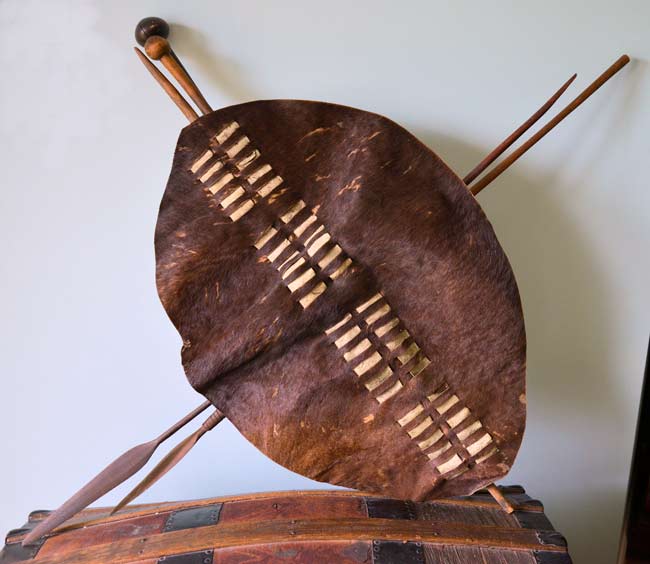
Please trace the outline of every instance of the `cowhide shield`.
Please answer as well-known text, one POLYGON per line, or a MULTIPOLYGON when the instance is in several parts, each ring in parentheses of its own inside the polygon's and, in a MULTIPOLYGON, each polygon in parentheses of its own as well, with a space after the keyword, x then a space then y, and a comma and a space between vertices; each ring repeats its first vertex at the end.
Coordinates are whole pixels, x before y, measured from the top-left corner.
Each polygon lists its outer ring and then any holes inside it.
POLYGON ((401 498, 419 500, 470 493, 508 473, 519 447, 525 424, 525 333, 519 294, 511 268, 484 213, 461 180, 444 162, 406 130, 381 116, 351 108, 316 102, 278 100, 253 102, 221 109, 201 118, 182 130, 156 229, 157 283, 163 305, 183 338, 182 359, 189 382, 223 412, 248 440, 272 459, 291 470, 320 481, 401 498))

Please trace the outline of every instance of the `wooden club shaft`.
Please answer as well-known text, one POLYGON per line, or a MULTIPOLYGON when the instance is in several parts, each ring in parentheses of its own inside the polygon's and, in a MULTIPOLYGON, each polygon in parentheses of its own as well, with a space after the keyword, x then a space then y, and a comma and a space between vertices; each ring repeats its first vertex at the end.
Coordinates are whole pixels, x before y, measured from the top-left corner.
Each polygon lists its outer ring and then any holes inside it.
POLYGON ((211 113, 212 109, 173 51, 167 39, 159 36, 151 36, 146 41, 144 45, 145 51, 150 58, 156 60, 160 60, 164 66, 198 107, 203 114, 211 113))

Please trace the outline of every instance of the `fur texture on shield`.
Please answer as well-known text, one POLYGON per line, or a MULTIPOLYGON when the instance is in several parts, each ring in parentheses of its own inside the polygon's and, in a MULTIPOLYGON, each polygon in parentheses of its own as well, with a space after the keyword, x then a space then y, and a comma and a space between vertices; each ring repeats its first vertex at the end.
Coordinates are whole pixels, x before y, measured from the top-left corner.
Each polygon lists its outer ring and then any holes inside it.
POLYGON ((182 360, 190 384, 212 401, 257 448, 286 468, 320 481, 401 498, 419 500, 467 494, 505 475, 515 459, 525 426, 525 333, 520 299, 512 270, 487 218, 465 185, 443 161, 403 128, 381 116, 346 107, 318 102, 278 100, 237 104, 202 117, 182 130, 156 228, 157 284, 162 303, 183 338, 182 360))

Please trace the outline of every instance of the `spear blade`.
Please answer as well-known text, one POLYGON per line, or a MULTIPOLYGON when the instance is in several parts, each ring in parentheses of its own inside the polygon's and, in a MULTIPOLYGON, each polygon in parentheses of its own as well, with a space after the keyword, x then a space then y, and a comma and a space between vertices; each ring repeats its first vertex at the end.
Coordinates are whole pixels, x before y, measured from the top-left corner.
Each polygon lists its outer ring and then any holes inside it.
POLYGON ((31 531, 28 534, 22 542, 23 547, 35 542, 41 537, 47 534, 99 498, 129 478, 143 467, 151 457, 158 446, 182 427, 197 416, 211 405, 210 401, 206 401, 163 433, 159 437, 131 448, 112 462, 61 506, 31 531))
POLYGON ((110 515, 114 514, 148 489, 174 467, 193 447, 200 438, 200 430, 197 430, 172 449, 136 487, 115 506, 110 515))
POLYGON ((31 544, 66 521, 94 501, 127 479, 143 467, 151 457, 158 445, 158 439, 139 445, 130 449, 112 462, 102 471, 29 533, 22 542, 23 546, 31 544))

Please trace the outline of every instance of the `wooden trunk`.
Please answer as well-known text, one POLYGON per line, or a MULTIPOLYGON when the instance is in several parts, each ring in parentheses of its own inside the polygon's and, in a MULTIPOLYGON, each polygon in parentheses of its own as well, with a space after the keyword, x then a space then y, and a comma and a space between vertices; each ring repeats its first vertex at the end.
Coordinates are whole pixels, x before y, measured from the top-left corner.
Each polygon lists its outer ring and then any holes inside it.
POLYGON ((522 488, 515 486, 501 489, 519 507, 511 516, 504 512, 487 492, 481 491, 471 496, 424 503, 416 503, 345 491, 310 491, 263 493, 202 500, 131 506, 112 516, 103 508, 88 509, 57 530, 38 545, 22 548, 21 541, 25 534, 47 515, 48 511, 33 511, 23 528, 10 531, 0 557, 0 564, 28 563, 43 564, 232 564, 277 562, 339 564, 398 564, 469 563, 566 564, 571 562, 564 538, 555 531, 543 512, 542 504, 526 495, 522 488))

